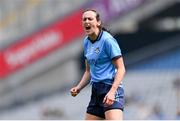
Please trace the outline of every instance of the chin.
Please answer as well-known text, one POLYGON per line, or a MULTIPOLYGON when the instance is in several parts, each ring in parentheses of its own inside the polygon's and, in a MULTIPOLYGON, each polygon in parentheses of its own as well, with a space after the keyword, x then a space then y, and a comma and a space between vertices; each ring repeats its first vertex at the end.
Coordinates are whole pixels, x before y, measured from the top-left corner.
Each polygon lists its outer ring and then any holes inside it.
POLYGON ((93 32, 86 32, 86 36, 87 34, 88 36, 93 34, 91 33, 93 32))

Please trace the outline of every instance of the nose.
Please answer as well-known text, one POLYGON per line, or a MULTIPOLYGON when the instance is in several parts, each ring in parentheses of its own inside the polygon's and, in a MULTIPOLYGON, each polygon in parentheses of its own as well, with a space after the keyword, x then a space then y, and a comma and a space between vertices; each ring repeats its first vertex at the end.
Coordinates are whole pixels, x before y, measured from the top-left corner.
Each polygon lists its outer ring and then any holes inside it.
POLYGON ((90 21, 87 19, 83 22, 88 23, 90 21))
POLYGON ((87 22, 88 24, 89 20, 88 18, 84 18, 83 20, 86 24, 87 22))

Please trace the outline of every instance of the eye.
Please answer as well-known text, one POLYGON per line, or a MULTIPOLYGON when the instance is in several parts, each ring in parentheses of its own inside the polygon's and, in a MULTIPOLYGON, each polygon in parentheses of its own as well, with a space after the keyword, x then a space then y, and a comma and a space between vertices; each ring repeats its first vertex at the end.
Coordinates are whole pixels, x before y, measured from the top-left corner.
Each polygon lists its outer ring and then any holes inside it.
POLYGON ((86 21, 87 19, 88 18, 83 18, 83 21, 86 21))
POLYGON ((92 18, 88 18, 88 20, 92 21, 94 19, 92 18))
POLYGON ((88 18, 83 18, 83 21, 87 21, 86 20, 92 21, 94 19, 90 17, 88 18))

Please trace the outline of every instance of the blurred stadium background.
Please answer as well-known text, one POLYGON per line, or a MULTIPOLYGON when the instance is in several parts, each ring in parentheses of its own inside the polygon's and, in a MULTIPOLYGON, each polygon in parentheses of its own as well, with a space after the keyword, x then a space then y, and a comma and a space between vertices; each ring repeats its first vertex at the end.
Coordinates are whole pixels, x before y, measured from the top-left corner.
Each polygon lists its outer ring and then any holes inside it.
POLYGON ((0 0, 0 119, 10 120, 31 119, 41 120, 42 119, 66 119, 79 120, 84 119, 85 112, 90 96, 90 86, 86 87, 76 98, 70 97, 69 89, 78 82, 82 75, 84 69, 82 51, 82 38, 85 36, 81 27, 81 15, 83 10, 87 8, 95 8, 100 12, 105 25, 110 29, 120 46, 123 54, 127 72, 124 80, 124 84, 126 95, 126 107, 124 113, 124 118, 136 120, 141 119, 180 119, 180 0, 90 0, 92 1, 84 0, 19 0, 0 0))

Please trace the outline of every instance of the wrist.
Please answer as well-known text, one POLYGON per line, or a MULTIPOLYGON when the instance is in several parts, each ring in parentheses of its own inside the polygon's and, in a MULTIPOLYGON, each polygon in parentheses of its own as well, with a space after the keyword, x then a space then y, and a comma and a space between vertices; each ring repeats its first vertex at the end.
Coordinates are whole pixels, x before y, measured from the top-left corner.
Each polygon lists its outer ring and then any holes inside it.
POLYGON ((110 92, 115 94, 115 93, 117 89, 117 87, 112 86, 110 90, 110 92))
POLYGON ((76 86, 79 91, 80 91, 82 87, 79 85, 76 86))

